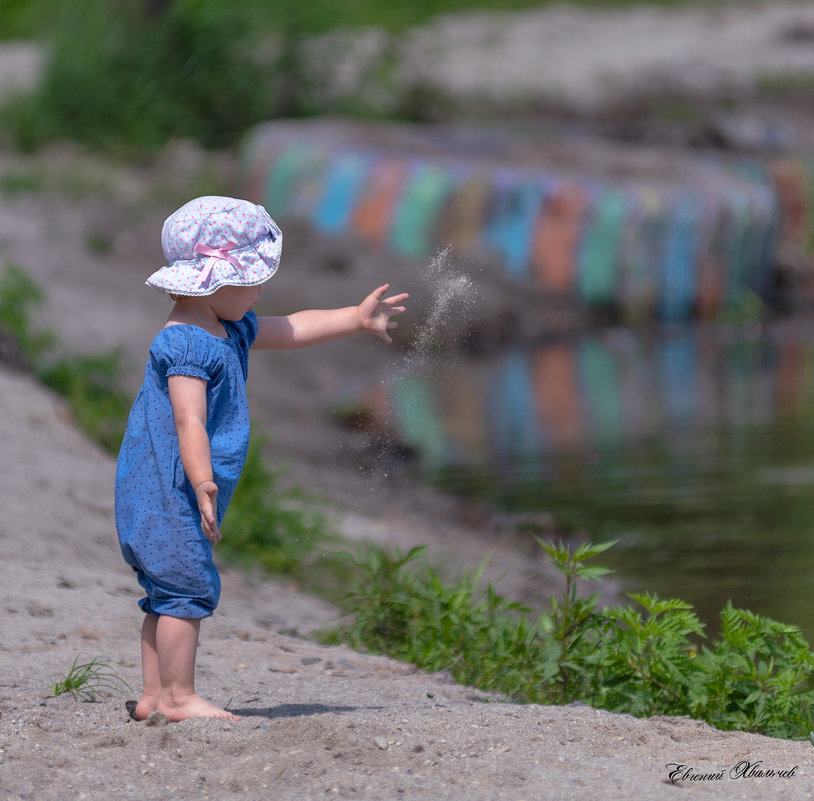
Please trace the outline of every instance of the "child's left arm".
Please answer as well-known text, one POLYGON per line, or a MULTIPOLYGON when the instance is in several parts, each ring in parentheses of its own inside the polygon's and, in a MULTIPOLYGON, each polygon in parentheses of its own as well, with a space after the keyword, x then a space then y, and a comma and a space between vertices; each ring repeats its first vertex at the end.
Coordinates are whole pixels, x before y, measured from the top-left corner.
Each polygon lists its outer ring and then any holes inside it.
POLYGON ((391 318, 404 312, 405 308, 402 304, 409 296, 405 293, 384 298, 390 284, 385 284, 375 290, 358 305, 339 309, 301 311, 284 317, 258 317, 258 332, 252 348, 257 349, 290 349, 319 344, 341 338, 362 331, 371 332, 389 344, 393 341, 387 332, 399 326, 391 318))

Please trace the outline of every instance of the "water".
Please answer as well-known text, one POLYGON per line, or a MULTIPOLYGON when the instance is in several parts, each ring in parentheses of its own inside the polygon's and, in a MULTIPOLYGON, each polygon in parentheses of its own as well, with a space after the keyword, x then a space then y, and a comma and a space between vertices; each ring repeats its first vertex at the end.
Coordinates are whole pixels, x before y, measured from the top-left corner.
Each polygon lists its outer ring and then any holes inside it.
POLYGON ((449 488, 514 512, 550 512, 570 532, 596 540, 621 540, 604 558, 627 591, 649 591, 690 601, 714 632, 718 613, 726 601, 798 626, 814 642, 814 610, 810 601, 814 587, 814 349, 812 331, 793 321, 762 328, 688 328, 648 335, 619 331, 526 349, 514 349, 486 359, 448 360, 428 356, 390 386, 392 415, 403 436, 420 454, 425 475, 449 488))

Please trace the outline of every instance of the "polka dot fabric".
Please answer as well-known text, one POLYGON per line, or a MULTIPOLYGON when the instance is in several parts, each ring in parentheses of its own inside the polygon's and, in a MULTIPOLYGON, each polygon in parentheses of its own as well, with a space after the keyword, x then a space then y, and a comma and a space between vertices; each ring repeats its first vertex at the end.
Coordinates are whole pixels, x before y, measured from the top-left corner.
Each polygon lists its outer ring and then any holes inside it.
POLYGON ((202 532, 196 498, 182 466, 167 382, 170 375, 189 375, 207 380, 207 422, 214 478, 218 486, 217 519, 220 526, 246 458, 250 425, 246 389, 249 349, 257 334, 257 320, 253 311, 237 322, 221 321, 230 336, 220 339, 193 325, 172 325, 162 330, 152 342, 141 388, 131 410, 117 464, 115 494, 116 523, 123 557, 132 566, 147 596, 138 602, 144 613, 186 618, 210 617, 220 597, 220 579, 212 557, 212 546, 202 532))
POLYGON ((162 231, 162 245, 167 264, 149 277, 146 284, 169 294, 192 296, 210 295, 223 285, 252 286, 263 283, 273 276, 278 268, 282 249, 282 232, 264 208, 248 201, 226 197, 206 196, 190 201, 166 219, 162 231), (212 255, 211 250, 222 251, 219 255, 212 255), (195 249, 204 245, 206 253, 195 249))

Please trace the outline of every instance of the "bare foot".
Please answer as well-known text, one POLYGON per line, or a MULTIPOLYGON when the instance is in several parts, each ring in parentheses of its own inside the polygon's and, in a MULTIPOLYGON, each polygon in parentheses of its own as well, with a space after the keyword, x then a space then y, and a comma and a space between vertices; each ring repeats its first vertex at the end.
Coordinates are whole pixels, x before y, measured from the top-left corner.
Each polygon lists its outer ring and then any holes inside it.
POLYGON ((232 713, 218 707, 195 694, 192 694, 181 699, 172 700, 161 697, 158 702, 157 709, 161 712, 171 721, 176 722, 193 717, 220 718, 236 721, 241 719, 232 713))
POLYGON ((158 709, 158 697, 144 694, 143 694, 135 706, 134 717, 139 720, 145 720, 150 714, 158 709))

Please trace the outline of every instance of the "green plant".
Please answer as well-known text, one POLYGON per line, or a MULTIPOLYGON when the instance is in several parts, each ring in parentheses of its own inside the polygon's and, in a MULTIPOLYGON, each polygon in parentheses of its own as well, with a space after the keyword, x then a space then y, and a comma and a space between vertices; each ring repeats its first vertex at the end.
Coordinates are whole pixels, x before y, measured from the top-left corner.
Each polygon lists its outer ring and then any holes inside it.
POLYGON ((338 634, 356 648, 364 647, 382 651, 431 671, 447 670, 459 681, 483 687, 504 689, 523 700, 531 690, 529 680, 534 678, 533 666, 542 661, 553 662, 542 653, 551 649, 539 637, 536 629, 523 614, 527 608, 502 597, 491 584, 484 589, 478 587, 483 568, 452 583, 445 583, 437 572, 428 566, 419 574, 410 569, 426 549, 421 545, 406 553, 370 547, 355 557, 345 554, 353 569, 350 590, 342 604, 344 610, 353 615, 353 622, 338 634))
POLYGON ((263 460, 262 450, 266 441, 265 437, 252 436, 245 464, 230 504, 230 508, 223 526, 223 539, 219 545, 219 552, 232 561, 259 567, 274 573, 285 573, 303 576, 305 564, 318 547, 329 540, 326 519, 311 507, 303 492, 296 489, 283 489, 280 485, 281 472, 269 470, 263 460))
POLYGON ((613 546, 614 542, 582 545, 573 552, 561 544, 546 543, 535 537, 553 564, 564 576, 567 581, 561 597, 552 596, 550 602, 551 611, 541 617, 542 629, 550 634, 556 644, 557 662, 557 672, 554 677, 553 698, 556 702, 567 703, 581 697, 586 679, 585 662, 595 650, 598 638, 596 607, 599 597, 599 592, 584 598, 578 595, 578 580, 589 581, 596 580, 610 572, 606 567, 588 566, 586 562, 613 546))
MULTIPOLYGON (((448 0, 423 0, 413 3, 394 3, 383 0, 355 0, 351 3, 337 3, 332 0, 312 0, 308 3, 285 0, 272 4, 264 0, 242 0, 241 5, 254 26, 263 34, 273 32, 282 24, 291 29, 307 33, 317 33, 343 26, 380 25, 392 31, 398 31, 423 22, 440 14, 476 9, 508 11, 552 4, 555 0, 448 0)), ((52 27, 61 5, 61 0, 4 0, 0 7, 0 38, 33 37, 52 27)), ((575 5, 591 7, 626 7, 644 4, 670 6, 687 5, 689 0, 610 0, 575 0, 575 5)), ((197 0, 194 6, 204 9, 218 4, 219 0, 197 0)), ((160 0, 153 0, 152 5, 159 5, 160 0)))
POLYGON ((122 692, 126 690, 132 693, 132 688, 105 662, 96 657, 89 662, 82 664, 78 664, 79 656, 77 656, 65 677, 51 684, 51 691, 54 696, 69 693, 86 701, 95 701, 98 694, 122 692))
POLYGON ((115 451, 119 446, 129 405, 129 396, 119 388, 121 372, 121 353, 114 351, 93 356, 75 356, 55 358, 50 354, 57 338, 51 331, 34 328, 31 322, 33 312, 44 303, 44 295, 38 285, 19 267, 11 264, 0 278, 0 325, 18 344, 41 381, 67 399, 80 426, 108 450, 115 451))
POLYGON ((43 305, 44 295, 40 288, 21 267, 10 263, 0 277, 0 327, 16 341, 26 359, 33 364, 39 362, 44 353, 54 344, 55 338, 52 333, 34 329, 31 323, 32 313, 43 305))
POLYGON ((32 278, 19 267, 10 264, 0 278, 0 325, 16 342, 40 380, 67 399, 78 423, 82 429, 111 452, 116 452, 121 441, 130 401, 129 394, 120 389, 122 366, 122 358, 118 350, 91 356, 54 357, 51 352, 57 339, 51 331, 34 328, 31 321, 34 311, 44 304, 44 293, 32 278))
POLYGON ((602 645, 594 660, 599 680, 592 688, 592 704, 614 711, 624 711, 634 715, 687 714, 690 700, 698 674, 698 663, 694 662, 696 649, 691 637, 702 637, 704 627, 688 603, 675 599, 664 600, 650 594, 631 594, 631 598, 644 609, 644 613, 636 607, 617 605, 606 610, 601 614, 602 632, 602 645))
POLYGON ((16 170, 3 173, 0 177, 0 193, 7 196, 14 196, 19 194, 34 193, 41 191, 43 187, 43 181, 41 175, 32 171, 26 171, 16 170))
POLYGON ((42 367, 37 371, 41 381, 67 399, 78 424, 91 437, 113 454, 117 451, 121 443, 131 400, 129 394, 120 389, 122 356, 118 350, 96 355, 65 357, 42 367))
POLYGON ((382 651, 430 670, 448 670, 456 679, 522 702, 553 703, 583 702, 612 711, 637 715, 691 715, 724 729, 736 728, 781 737, 805 739, 812 727, 814 655, 797 628, 727 605, 721 614, 721 637, 710 646, 698 646, 705 629, 690 605, 678 599, 662 599, 650 594, 632 594, 630 603, 599 609, 599 594, 581 595, 580 582, 599 580, 610 571, 589 562, 614 544, 587 544, 574 548, 537 541, 566 580, 563 593, 550 597, 548 610, 533 618, 526 609, 499 596, 492 585, 477 590, 481 571, 446 584, 431 567, 416 572, 416 560, 425 550, 417 547, 405 554, 370 548, 351 560, 355 577, 342 608, 353 616, 353 622, 334 634, 352 645, 382 651))
POLYGON ((245 128, 272 115, 274 69, 257 58, 261 50, 251 23, 252 17, 241 4, 179 0, 145 3, 134 0, 76 0, 60 4, 52 30, 51 55, 38 93, 13 104, 6 112, 19 145, 29 148, 51 138, 74 138, 95 147, 148 151, 161 146, 171 138, 192 137, 209 146, 231 145, 245 128))
POLYGON ((729 602, 721 613, 721 635, 711 649, 705 648, 698 658, 698 673, 701 680, 693 690, 691 712, 720 728, 756 731, 776 737, 799 737, 813 728, 812 711, 814 696, 811 686, 814 658, 808 644, 796 626, 781 623, 732 606, 729 602))

